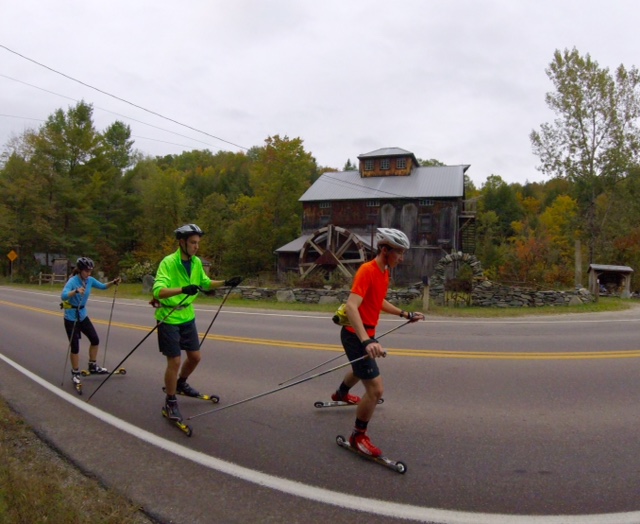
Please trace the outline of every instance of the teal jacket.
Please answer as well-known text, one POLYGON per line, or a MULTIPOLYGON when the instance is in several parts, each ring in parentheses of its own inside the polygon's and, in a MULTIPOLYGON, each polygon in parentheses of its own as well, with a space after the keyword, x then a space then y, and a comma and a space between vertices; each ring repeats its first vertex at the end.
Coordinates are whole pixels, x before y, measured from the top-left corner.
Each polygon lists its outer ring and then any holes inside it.
POLYGON ((162 307, 156 309, 155 314, 156 319, 165 323, 174 325, 186 323, 195 319, 195 313, 193 305, 197 295, 189 296, 182 294, 159 300, 160 289, 182 287, 192 284, 198 285, 206 291, 211 290, 211 281, 204 271, 202 261, 194 255, 191 259, 191 274, 189 278, 182 262, 180 248, 174 253, 167 256, 161 261, 157 271, 153 287, 153 296, 160 301, 162 307), (177 310, 170 311, 177 306, 177 310))
POLYGON ((71 308, 64 308, 64 318, 70 321, 83 321, 87 316, 86 306, 93 287, 103 290, 109 289, 107 285, 102 283, 90 275, 87 280, 83 281, 79 274, 69 278, 61 294, 61 299, 69 303, 71 308), (83 295, 76 294, 70 297, 70 292, 77 289, 84 286, 85 290, 83 295))

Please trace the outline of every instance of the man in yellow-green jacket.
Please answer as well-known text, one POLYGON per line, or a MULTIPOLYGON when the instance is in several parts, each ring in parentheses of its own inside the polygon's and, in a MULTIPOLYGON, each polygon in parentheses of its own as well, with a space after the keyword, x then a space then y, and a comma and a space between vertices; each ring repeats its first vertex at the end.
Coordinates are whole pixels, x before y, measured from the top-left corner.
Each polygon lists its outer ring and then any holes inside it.
POLYGON ((187 383, 187 379, 193 372, 200 361, 200 343, 195 321, 195 312, 193 304, 199 291, 207 292, 223 285, 235 287, 242 281, 241 277, 235 277, 227 281, 210 279, 204 271, 202 262, 196 255, 204 232, 195 224, 187 224, 174 231, 179 244, 178 250, 164 258, 159 265, 153 287, 154 302, 157 307, 155 314, 156 319, 159 323, 157 327, 159 350, 167 358, 167 366, 164 377, 166 398, 165 410, 169 419, 181 421, 182 417, 177 404, 176 393, 196 397, 200 393, 187 383), (185 351, 186 359, 182 363, 181 350, 185 351))

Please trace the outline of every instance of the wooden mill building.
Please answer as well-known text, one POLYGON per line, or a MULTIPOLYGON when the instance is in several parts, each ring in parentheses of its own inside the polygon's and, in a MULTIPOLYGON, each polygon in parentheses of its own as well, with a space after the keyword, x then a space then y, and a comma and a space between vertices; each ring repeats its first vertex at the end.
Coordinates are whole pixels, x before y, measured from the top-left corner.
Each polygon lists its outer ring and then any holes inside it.
POLYGON ((375 230, 379 227, 398 228, 406 233, 411 243, 411 248, 404 257, 404 262, 393 271, 394 282, 400 285, 418 281, 432 274, 435 264, 445 255, 453 251, 475 252, 475 214, 465 199, 464 176, 470 165, 427 167, 420 166, 414 153, 395 147, 382 149, 359 155, 359 170, 324 173, 299 199, 303 206, 302 235, 276 250, 278 258, 278 272, 280 276, 289 271, 295 271, 306 277, 316 271, 339 271, 346 276, 353 275, 361 263, 376 255, 375 230))

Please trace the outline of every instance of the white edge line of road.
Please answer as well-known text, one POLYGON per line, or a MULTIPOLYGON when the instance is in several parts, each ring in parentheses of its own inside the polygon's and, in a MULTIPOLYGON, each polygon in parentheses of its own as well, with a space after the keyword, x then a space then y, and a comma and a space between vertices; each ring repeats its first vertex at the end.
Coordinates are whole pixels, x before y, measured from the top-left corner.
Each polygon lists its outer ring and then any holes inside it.
POLYGON ((313 501, 377 515, 436 524, 607 524, 640 524, 640 512, 615 513, 591 515, 533 516, 463 512, 422 507, 344 494, 266 474, 215 458, 162 438, 90 405, 42 379, 17 363, 0 353, 0 358, 15 369, 60 398, 100 420, 145 442, 206 467, 258 485, 313 501))

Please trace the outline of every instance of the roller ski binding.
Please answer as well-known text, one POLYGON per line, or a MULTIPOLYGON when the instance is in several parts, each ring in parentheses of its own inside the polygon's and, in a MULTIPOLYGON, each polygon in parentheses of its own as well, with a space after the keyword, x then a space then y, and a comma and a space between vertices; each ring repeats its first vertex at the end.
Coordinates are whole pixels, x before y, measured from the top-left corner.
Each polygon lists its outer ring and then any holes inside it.
MULTIPOLYGON (((348 450, 366 459, 377 463, 400 474, 405 474, 407 470, 407 466, 403 462, 395 461, 381 455, 375 455, 366 453, 358 449, 357 445, 352 445, 351 441, 352 439, 347 440, 342 436, 340 435, 336 437, 336 442, 339 446, 348 450)), ((373 447, 378 453, 381 451, 374 447, 373 447)))
POLYGON ((74 388, 79 395, 82 395, 82 390, 81 373, 77 371, 72 371, 72 383, 74 388))
POLYGON ((179 429, 189 437, 193 436, 191 427, 184 423, 180 412, 178 407, 177 400, 167 400, 165 404, 162 409, 162 415, 175 425, 179 429))
MULTIPOLYGON (((317 401, 314 403, 314 407, 319 408, 340 407, 356 405, 360 402, 360 397, 355 395, 347 394, 346 397, 341 397, 337 392, 332 395, 331 401, 317 401)), ((382 404, 384 401, 384 399, 379 399, 377 404, 382 404)))
MULTIPOLYGON (((177 385, 176 393, 185 396, 202 400, 209 401, 215 404, 219 403, 220 397, 216 395, 212 395, 202 394, 190 386, 188 383, 185 382, 177 385)), ((163 386, 163 390, 166 394, 166 390, 163 386)))

